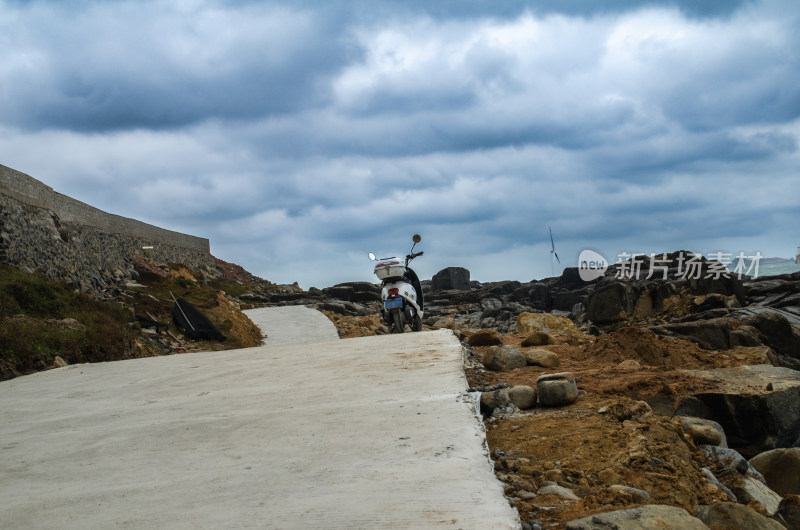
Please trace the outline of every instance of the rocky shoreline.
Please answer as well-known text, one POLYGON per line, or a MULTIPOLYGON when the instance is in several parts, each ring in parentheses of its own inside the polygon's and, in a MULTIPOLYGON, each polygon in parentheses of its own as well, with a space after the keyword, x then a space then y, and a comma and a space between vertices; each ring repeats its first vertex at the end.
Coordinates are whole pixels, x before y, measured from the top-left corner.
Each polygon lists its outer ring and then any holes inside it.
MULTIPOLYGON (((460 268, 446 268, 424 284, 426 328, 451 328, 465 346, 465 367, 471 391, 481 392, 481 406, 498 478, 506 484, 506 496, 519 512, 525 528, 652 528, 800 528, 800 326, 800 273, 740 280, 733 274, 719 274, 719 264, 697 258, 693 276, 681 270, 688 253, 681 251, 638 263, 637 275, 625 274, 631 264, 618 264, 591 281, 582 281, 578 269, 566 269, 560 277, 530 282, 505 281, 482 284, 469 280, 469 272, 460 268)), ((244 303, 263 305, 304 304, 327 312, 344 337, 389 333, 377 316, 380 306, 379 285, 355 281, 319 290, 251 291, 238 297, 244 303)))
MULTIPOLYGON (((629 274, 631 264, 618 264, 590 281, 584 281, 578 269, 565 269, 561 276, 532 282, 504 281, 481 284, 470 280, 467 269, 448 267, 422 283, 425 297, 425 329, 450 328, 462 341, 469 390, 479 397, 491 456, 510 503, 516 507, 525 528, 718 528, 800 528, 800 327, 800 273, 740 280, 733 274, 721 275, 716 264, 698 259, 694 275, 686 275, 684 251, 637 264, 637 275, 629 274)), ((251 275, 241 267, 218 260, 195 277, 189 271, 138 259, 137 271, 103 280, 100 297, 109 301, 136 296, 156 300, 128 285, 141 273, 197 284, 218 276, 238 287, 235 293, 217 293, 217 306, 244 309, 257 306, 304 305, 324 311, 335 324, 342 338, 390 333, 380 319, 380 285, 359 281, 305 291, 297 285, 276 285, 251 275)), ((147 338, 164 339, 154 330, 147 338)))

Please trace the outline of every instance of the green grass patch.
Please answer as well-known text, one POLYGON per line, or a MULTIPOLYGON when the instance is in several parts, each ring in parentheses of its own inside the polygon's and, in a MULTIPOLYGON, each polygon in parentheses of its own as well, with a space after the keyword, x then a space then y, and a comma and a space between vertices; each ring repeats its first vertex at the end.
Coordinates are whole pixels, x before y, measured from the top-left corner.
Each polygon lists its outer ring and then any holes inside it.
POLYGON ((136 332, 132 329, 133 315, 124 308, 95 300, 87 295, 70 290, 64 283, 52 280, 41 274, 31 274, 5 266, 0 266, 0 380, 34 372, 52 367, 55 356, 59 356, 69 363, 100 362, 152 355, 152 352, 137 342, 136 332))

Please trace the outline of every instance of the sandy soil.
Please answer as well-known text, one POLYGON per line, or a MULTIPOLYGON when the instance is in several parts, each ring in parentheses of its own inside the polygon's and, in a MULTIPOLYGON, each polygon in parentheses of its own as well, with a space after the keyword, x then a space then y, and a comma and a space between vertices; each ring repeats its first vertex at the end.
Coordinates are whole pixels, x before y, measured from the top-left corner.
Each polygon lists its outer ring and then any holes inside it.
MULTIPOLYGON (((556 335, 556 344, 541 347, 558 354, 561 367, 548 369, 531 366, 506 372, 488 372, 478 363, 487 347, 475 348, 467 364, 467 376, 471 388, 487 388, 502 383, 536 387, 536 378, 545 373, 568 371, 575 375, 580 392, 577 402, 569 406, 551 409, 539 408, 486 419, 487 438, 499 478, 506 483, 506 494, 517 508, 523 521, 539 521, 546 528, 560 528, 566 522, 593 514, 635 506, 637 500, 628 493, 616 493, 608 487, 615 484, 638 488, 649 493, 653 503, 680 506, 692 511, 695 506, 728 500, 721 491, 707 483, 701 471, 704 463, 693 442, 670 417, 676 405, 692 393, 714 391, 714 382, 688 374, 682 370, 757 364, 764 360, 764 348, 744 348, 722 352, 703 350, 691 342, 665 338, 637 328, 625 328, 601 337, 556 335), (547 480, 572 489, 581 500, 566 500, 550 495, 537 495, 536 491, 547 480)), ((505 336, 505 343, 519 347, 524 337, 505 336)))

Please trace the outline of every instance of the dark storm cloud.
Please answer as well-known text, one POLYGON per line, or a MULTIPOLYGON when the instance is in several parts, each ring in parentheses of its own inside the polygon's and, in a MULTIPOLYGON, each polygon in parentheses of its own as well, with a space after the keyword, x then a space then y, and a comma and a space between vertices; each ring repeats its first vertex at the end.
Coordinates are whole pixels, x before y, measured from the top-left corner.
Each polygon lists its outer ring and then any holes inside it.
POLYGON ((335 23, 306 10, 288 10, 279 6, 252 5, 240 10, 223 10, 210 3, 129 2, 64 4, 56 3, 47 6, 33 2, 0 14, 0 25, 9 36, 0 45, 6 60, 5 73, 12 78, 0 98, 0 117, 8 124, 29 128, 52 127, 83 131, 108 131, 143 127, 157 129, 173 128, 211 119, 250 120, 325 104, 327 100, 327 79, 349 61, 358 57, 358 50, 345 42, 346 37, 335 23))

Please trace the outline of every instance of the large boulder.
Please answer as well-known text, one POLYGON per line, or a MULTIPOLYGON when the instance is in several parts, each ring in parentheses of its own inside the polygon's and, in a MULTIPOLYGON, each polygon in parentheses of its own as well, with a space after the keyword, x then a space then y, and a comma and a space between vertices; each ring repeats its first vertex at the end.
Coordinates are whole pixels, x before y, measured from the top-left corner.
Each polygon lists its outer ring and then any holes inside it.
POLYGON ((339 284, 329 288, 323 289, 322 293, 332 298, 352 302, 369 302, 381 300, 381 286, 367 282, 348 282, 339 284))
POLYGON ((736 276, 732 274, 727 277, 721 275, 715 279, 715 274, 708 274, 708 270, 705 266, 703 271, 699 278, 690 278, 688 282, 689 288, 694 292, 698 294, 711 294, 715 293, 730 296, 735 296, 741 305, 746 304, 746 296, 742 281, 736 276))
POLYGON ((630 318, 636 306, 637 296, 636 290, 629 283, 613 282, 596 289, 588 298, 587 317, 590 321, 599 324, 613 323, 630 318))
POLYGON ((551 301, 550 289, 548 285, 540 282, 533 282, 527 290, 528 299, 533 308, 544 311, 550 309, 551 301))
POLYGON ((537 313, 523 312, 518 315, 517 320, 517 333, 526 337, 538 331, 552 332, 557 331, 574 335, 582 334, 580 330, 570 319, 547 313, 537 313))
POLYGON ((750 464, 762 474, 770 488, 782 496, 791 494, 800 496, 800 446, 791 448, 783 448, 771 450, 757 455, 750 460, 750 464))
POLYGON ((431 289, 434 291, 449 290, 470 290, 470 271, 461 267, 449 267, 440 271, 433 276, 431 283, 431 289))
POLYGON ((796 359, 800 359, 800 332, 793 326, 790 323, 785 316, 775 311, 767 310, 761 311, 746 319, 746 322, 758 330, 764 343, 774 349, 776 353, 796 359))
POLYGON ((606 528, 620 530, 650 530, 656 528, 690 530, 708 530, 707 526, 699 519, 691 515, 683 508, 665 505, 647 505, 641 507, 624 510, 620 510, 592 515, 584 518, 566 523, 566 530, 593 530, 606 528))
POLYGON ((483 364, 488 370, 497 371, 508 371, 526 366, 527 364, 525 357, 515 346, 491 346, 486 352, 483 359, 483 364))
POLYGON ((727 438, 727 443, 748 458, 763 452, 780 447, 793 447, 800 444, 800 371, 766 365, 752 365, 739 367, 689 372, 694 375, 714 381, 717 392, 696 394, 682 401, 675 412, 675 416, 694 416, 714 420, 722 426, 727 438))

